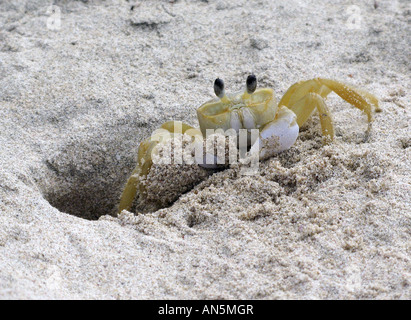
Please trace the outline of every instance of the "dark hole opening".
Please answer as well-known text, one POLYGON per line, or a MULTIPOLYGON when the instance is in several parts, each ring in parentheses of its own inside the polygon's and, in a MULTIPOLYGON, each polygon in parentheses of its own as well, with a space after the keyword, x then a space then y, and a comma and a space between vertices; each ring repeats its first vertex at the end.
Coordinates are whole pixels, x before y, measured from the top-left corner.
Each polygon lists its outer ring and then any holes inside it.
POLYGON ((116 215, 121 193, 126 181, 134 166, 134 155, 136 155, 136 147, 125 154, 124 145, 120 148, 118 143, 99 145, 83 141, 76 141, 59 147, 57 151, 44 157, 41 168, 35 174, 35 178, 46 200, 54 207, 63 212, 79 217, 91 220, 95 220, 104 215, 116 215), (122 149, 123 153, 118 152, 122 149))

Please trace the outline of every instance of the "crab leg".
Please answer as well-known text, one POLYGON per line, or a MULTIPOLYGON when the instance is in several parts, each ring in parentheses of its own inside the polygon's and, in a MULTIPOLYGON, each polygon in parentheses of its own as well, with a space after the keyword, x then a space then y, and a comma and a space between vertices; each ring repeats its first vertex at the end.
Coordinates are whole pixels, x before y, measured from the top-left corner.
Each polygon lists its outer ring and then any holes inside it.
POLYGON ((137 164, 135 168, 131 174, 127 182, 120 200, 119 209, 119 213, 123 210, 130 210, 133 202, 135 198, 138 191, 142 192, 142 187, 140 183, 140 177, 147 175, 152 164, 151 155, 152 150, 158 143, 158 141, 153 140, 152 142, 150 138, 143 141, 140 145, 138 151, 138 157, 137 164))
POLYGON ((139 188, 139 184, 140 178, 139 180, 140 173, 139 166, 137 165, 127 182, 122 195, 121 198, 119 206, 119 213, 124 210, 130 210, 133 202, 136 196, 137 192, 139 188))
POLYGON ((369 126, 367 131, 369 131, 372 120, 372 105, 376 111, 380 111, 377 98, 364 90, 358 89, 346 84, 334 80, 319 78, 298 82, 290 87, 279 102, 279 106, 284 105, 290 107, 297 115, 297 121, 300 126, 305 122, 317 106, 319 112, 323 134, 327 136, 332 140, 334 133, 332 124, 330 114, 322 98, 326 98, 329 93, 333 91, 343 99, 362 111, 367 114, 369 126), (308 95, 311 93, 316 93, 318 96, 308 95))
POLYGON ((331 115, 327 106, 326 105, 322 96, 316 93, 310 92, 303 97, 292 105, 290 105, 290 109, 296 114, 297 118, 297 122, 300 127, 305 121, 306 121, 316 108, 317 108, 319 114, 322 131, 323 136, 325 137, 326 141, 332 141, 334 137, 334 130, 331 115))
POLYGON ((151 135, 151 137, 141 142, 138 151, 138 157, 137 164, 126 184, 119 205, 119 213, 123 210, 130 210, 138 191, 140 194, 145 191, 140 182, 141 178, 147 176, 153 163, 152 158, 152 153, 158 144, 174 137, 175 134, 188 134, 193 136, 201 135, 200 131, 190 126, 179 121, 170 121, 165 123, 151 135))
POLYGON ((283 96, 278 105, 280 106, 282 105, 287 106, 292 105, 296 102, 303 98, 308 92, 317 91, 318 87, 317 83, 312 80, 307 80, 309 81, 301 81, 296 83, 291 86, 283 96))
POLYGON ((372 105, 374 105, 376 109, 379 109, 378 104, 378 99, 374 96, 367 92, 363 90, 359 90, 353 87, 334 80, 324 79, 319 78, 318 81, 336 93, 343 99, 356 107, 366 113, 368 118, 368 122, 372 122, 372 105))

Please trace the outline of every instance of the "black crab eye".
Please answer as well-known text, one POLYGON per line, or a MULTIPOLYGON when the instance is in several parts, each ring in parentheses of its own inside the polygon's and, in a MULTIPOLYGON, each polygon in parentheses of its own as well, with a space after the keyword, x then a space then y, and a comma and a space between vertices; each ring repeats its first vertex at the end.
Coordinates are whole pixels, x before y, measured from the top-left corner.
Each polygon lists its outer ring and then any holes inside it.
POLYGON ((217 97, 221 98, 220 99, 224 97, 225 93, 224 88, 224 83, 222 79, 218 78, 217 78, 214 83, 214 91, 217 97))
POLYGON ((257 85, 257 79, 255 75, 253 74, 252 74, 248 76, 246 82, 247 93, 250 94, 254 93, 256 89, 257 85))

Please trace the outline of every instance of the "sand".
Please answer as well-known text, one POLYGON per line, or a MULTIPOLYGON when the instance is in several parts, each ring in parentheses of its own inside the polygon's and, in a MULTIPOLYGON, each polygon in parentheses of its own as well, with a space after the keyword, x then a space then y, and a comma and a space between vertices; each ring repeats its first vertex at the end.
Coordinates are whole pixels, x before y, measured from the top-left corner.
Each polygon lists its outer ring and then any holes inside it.
POLYGON ((0 1, 0 299, 411 299, 410 120, 410 7, 408 1, 346 1, 204 1, 188 0, 166 1, 58 1, 52 9, 48 0, 26 1, 0 1), (296 144, 289 150, 260 163, 258 176, 243 176, 239 165, 214 173, 167 207, 147 213, 124 211, 117 217, 117 207, 123 186, 136 163, 138 145, 166 120, 181 120, 197 128, 196 108, 213 96, 212 83, 216 77, 224 78, 228 92, 241 90, 250 72, 256 73, 260 85, 274 88, 278 100, 295 81, 319 77, 336 79, 364 88, 379 97, 382 112, 375 114, 370 136, 366 139, 366 116, 334 94, 327 100, 336 128, 336 140, 330 145, 322 146, 318 116, 313 116, 301 129, 296 144))

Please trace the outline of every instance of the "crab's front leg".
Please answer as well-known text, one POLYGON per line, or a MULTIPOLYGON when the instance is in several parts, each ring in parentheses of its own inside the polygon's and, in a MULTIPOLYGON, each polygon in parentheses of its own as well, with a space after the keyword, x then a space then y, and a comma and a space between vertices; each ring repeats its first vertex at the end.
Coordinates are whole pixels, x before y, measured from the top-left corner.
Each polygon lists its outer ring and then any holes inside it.
POLYGON ((177 135, 185 134, 194 138, 201 137, 201 133, 199 130, 192 127, 179 121, 170 121, 165 123, 158 129, 147 139, 142 142, 141 143, 138 150, 138 155, 137 164, 127 182, 121 197, 119 207, 119 213, 123 210, 130 210, 136 197, 140 195, 144 195, 146 191, 143 181, 150 172, 153 165, 153 156, 156 152, 156 148, 161 144, 163 144, 172 139, 177 135))
POLYGON ((257 139, 253 142, 250 150, 250 154, 258 154, 260 159, 265 159, 270 157, 277 153, 281 152, 290 148, 295 142, 299 133, 299 126, 298 126, 296 114, 285 106, 281 106, 278 111, 274 120, 264 125, 260 131, 257 139))

